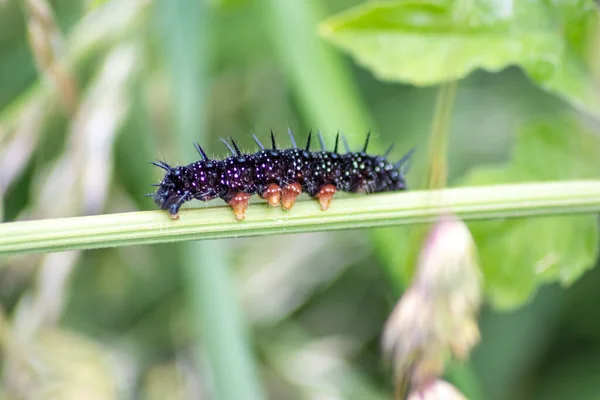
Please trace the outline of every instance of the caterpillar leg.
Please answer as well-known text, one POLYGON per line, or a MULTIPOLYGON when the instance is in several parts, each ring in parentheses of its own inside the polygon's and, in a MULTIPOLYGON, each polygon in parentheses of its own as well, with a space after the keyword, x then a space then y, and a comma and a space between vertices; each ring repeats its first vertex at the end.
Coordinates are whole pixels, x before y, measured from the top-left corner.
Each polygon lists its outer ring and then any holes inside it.
POLYGON ((291 209, 297 198, 302 192, 302 186, 298 183, 293 183, 286 186, 282 189, 281 197, 281 201, 282 207, 286 210, 291 209))
POLYGON ((180 216, 178 215, 179 204, 174 204, 170 206, 168 210, 169 212, 169 214, 172 220, 178 220, 180 216))
POLYGON ((281 187, 274 183, 270 183, 267 187, 262 193, 261 196, 262 198, 267 200, 268 204, 274 207, 280 204, 282 191, 281 187))
POLYGON ((326 211, 329 207, 332 199, 337 190, 333 184, 327 184, 322 187, 319 191, 316 196, 320 202, 321 210, 326 211))
POLYGON ((171 204, 168 208, 169 214, 172 220, 178 220, 179 216, 178 211, 183 203, 188 200, 188 197, 189 193, 187 190, 175 203, 171 204))
POLYGON ((235 196, 228 201, 228 203, 232 208, 235 214, 236 220, 240 221, 245 219, 245 213, 248 207, 249 201, 251 195, 243 192, 238 192, 235 196))

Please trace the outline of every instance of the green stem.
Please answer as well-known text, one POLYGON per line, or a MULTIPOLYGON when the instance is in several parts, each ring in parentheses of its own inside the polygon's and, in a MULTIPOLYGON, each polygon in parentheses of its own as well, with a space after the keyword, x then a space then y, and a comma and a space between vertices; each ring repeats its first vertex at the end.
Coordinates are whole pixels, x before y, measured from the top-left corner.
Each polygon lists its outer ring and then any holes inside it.
MULTIPOLYGON (((425 187, 429 189, 440 189, 447 186, 448 166, 447 156, 448 150, 448 139, 452 113, 456 92, 457 84, 455 80, 451 82, 442 84, 439 88, 436 103, 434 116, 429 139, 429 165, 427 179, 425 187)), ((405 260, 403 264, 408 270, 412 270, 415 264, 423 242, 430 228, 428 225, 415 226, 410 230, 407 241, 409 245, 404 253, 405 260)))
MULTIPOLYGON (((456 96, 457 82, 454 81, 440 85, 438 92, 431 131, 429 137, 429 160, 427 180, 424 186, 428 189, 440 189, 447 186, 448 168, 448 138, 450 130, 451 119, 454 102, 456 96)), ((403 264, 409 272, 413 269, 425 238, 430 228, 427 224, 411 228, 407 240, 408 246, 405 252, 405 260, 403 264)))
POLYGON ((267 24, 271 31, 271 36, 283 67, 292 86, 300 107, 307 122, 324 131, 331 133, 339 131, 359 135, 361 146, 368 129, 375 128, 365 112, 366 107, 362 102, 352 76, 339 55, 331 50, 329 46, 315 34, 317 25, 322 15, 319 2, 300 0, 263 0, 265 7, 265 13, 269 18, 267 24))
MULTIPOLYGON (((236 299, 235 289, 229 273, 229 264, 225 249, 219 241, 209 241, 199 243, 189 242, 182 245, 184 282, 195 330, 200 336, 196 345, 198 365, 202 365, 202 355, 207 355, 211 372, 213 397, 222 400, 232 400, 243 399, 256 400, 265 398, 257 374, 258 368, 253 359, 246 331, 236 299)), ((197 140, 202 142, 206 131, 206 97, 208 83, 209 45, 211 36, 209 6, 205 0, 158 0, 160 19, 165 26, 165 52, 173 86, 175 129, 179 155, 183 159, 196 156, 192 143, 197 140)))
POLYGON ((226 255, 228 250, 226 243, 218 240, 198 242, 188 242, 187 250, 188 268, 186 272, 189 302, 192 310, 200 317, 197 326, 202 333, 203 344, 202 349, 208 357, 215 394, 214 398, 221 400, 236 400, 240 399, 257 400, 266 398, 258 376, 260 370, 254 358, 249 341, 248 333, 235 290, 235 283, 230 271, 230 262, 226 255), (189 257, 198 257, 195 262, 189 257))
POLYGON ((453 81, 441 85, 438 93, 435 112, 430 139, 430 164, 427 188, 432 189, 437 189, 446 187, 448 173, 447 148, 451 119, 454 102, 456 95, 457 83, 453 81))
POLYGON ((182 210, 180 220, 172 221, 164 211, 153 211, 17 222, 0 224, 0 254, 59 251, 178 241, 310 232, 422 223, 434 220, 443 212, 454 212, 462 219, 485 219, 585 213, 594 213, 600 211, 600 180, 588 180, 502 185, 382 194, 363 196, 358 195, 335 200, 327 212, 320 211, 318 203, 313 201, 299 201, 290 212, 260 204, 250 205, 244 222, 236 221, 229 206, 182 210))

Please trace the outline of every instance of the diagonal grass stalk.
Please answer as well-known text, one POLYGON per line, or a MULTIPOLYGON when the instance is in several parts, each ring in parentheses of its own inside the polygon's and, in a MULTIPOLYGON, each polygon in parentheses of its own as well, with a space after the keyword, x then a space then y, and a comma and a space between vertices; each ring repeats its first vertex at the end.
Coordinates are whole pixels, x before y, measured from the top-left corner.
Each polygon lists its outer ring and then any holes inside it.
POLYGON ((581 180, 455 188, 430 191, 419 191, 363 196, 359 195, 336 199, 328 211, 321 212, 316 201, 299 201, 289 213, 260 204, 250 205, 245 222, 236 221, 230 208, 226 206, 182 210, 180 220, 172 221, 164 211, 153 211, 17 222, 0 224, 0 254, 10 254, 96 248, 179 241, 324 231, 422 223, 432 221, 444 212, 452 212, 466 220, 590 213, 600 212, 600 180, 581 180))

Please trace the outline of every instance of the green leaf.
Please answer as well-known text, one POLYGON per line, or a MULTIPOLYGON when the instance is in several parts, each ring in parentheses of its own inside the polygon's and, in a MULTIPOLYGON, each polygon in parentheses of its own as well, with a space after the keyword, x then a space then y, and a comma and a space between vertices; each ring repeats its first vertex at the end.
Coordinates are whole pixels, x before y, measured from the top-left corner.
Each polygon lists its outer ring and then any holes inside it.
POLYGON ((539 86, 566 99, 575 106, 600 115, 599 76, 594 77, 592 66, 595 46, 600 35, 598 9, 592 0, 546 2, 541 0, 501 2, 438 0, 397 0, 382 2, 369 2, 330 18, 320 25, 320 34, 352 55, 358 62, 372 71, 379 79, 409 83, 420 86, 433 85, 462 78, 478 68, 494 72, 513 65, 520 66, 539 86))
MULTIPOLYGON (((496 308, 504 310, 519 307, 532 296, 538 286, 543 283, 557 281, 564 285, 570 285, 588 269, 593 267, 598 255, 598 224, 596 215, 580 215, 536 218, 512 219, 469 223, 469 225, 478 247, 486 285, 486 295, 496 308)), ((600 178, 600 158, 596 156, 600 143, 600 137, 584 130, 580 124, 564 118, 551 121, 537 123, 525 128, 518 136, 513 159, 508 165, 478 168, 470 172, 462 184, 470 186, 536 180, 584 178, 600 178)))

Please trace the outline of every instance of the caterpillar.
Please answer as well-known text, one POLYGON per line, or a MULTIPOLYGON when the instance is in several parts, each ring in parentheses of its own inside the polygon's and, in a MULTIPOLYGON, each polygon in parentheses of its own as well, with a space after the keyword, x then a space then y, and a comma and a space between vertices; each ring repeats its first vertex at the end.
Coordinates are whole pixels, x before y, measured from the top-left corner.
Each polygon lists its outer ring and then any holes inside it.
POLYGON ((346 139, 342 134, 346 154, 338 153, 340 134, 336 135, 334 151, 327 151, 322 134, 318 134, 321 151, 311 151, 312 130, 308 135, 305 148, 297 147, 292 130, 287 129, 292 146, 285 149, 278 148, 274 135, 271 130, 271 148, 266 148, 253 133, 253 138, 260 150, 252 154, 243 153, 232 138, 230 143, 221 139, 232 155, 222 160, 210 159, 198 143, 193 144, 202 159, 185 166, 172 166, 163 161, 154 161, 150 163, 166 171, 164 177, 157 187, 156 193, 150 195, 161 209, 168 211, 172 219, 179 219, 178 211, 183 204, 194 199, 205 201, 221 198, 232 207, 235 217, 239 221, 244 219, 251 195, 257 194, 272 206, 281 205, 283 209, 290 210, 300 194, 305 193, 318 200, 323 211, 328 210, 335 192, 364 193, 374 193, 406 190, 405 173, 413 149, 395 163, 388 161, 388 156, 393 149, 393 145, 381 156, 367 154, 370 136, 368 132, 362 152, 351 152, 346 139))

